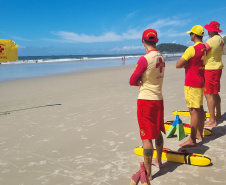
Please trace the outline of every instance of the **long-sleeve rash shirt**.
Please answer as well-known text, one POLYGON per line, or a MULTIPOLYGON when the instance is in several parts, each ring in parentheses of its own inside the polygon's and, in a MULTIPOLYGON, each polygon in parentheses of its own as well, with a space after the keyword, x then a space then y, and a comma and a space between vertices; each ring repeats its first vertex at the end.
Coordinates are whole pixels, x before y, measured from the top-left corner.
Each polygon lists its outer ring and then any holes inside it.
POLYGON ((163 99, 162 94, 162 86, 164 74, 165 66, 164 58, 162 56, 157 50, 153 50, 151 51, 145 55, 140 57, 137 63, 136 68, 132 75, 131 75, 129 83, 133 86, 138 86, 137 82, 140 80, 142 81, 142 85, 139 86, 139 94, 138 99, 153 100, 161 100, 163 99))

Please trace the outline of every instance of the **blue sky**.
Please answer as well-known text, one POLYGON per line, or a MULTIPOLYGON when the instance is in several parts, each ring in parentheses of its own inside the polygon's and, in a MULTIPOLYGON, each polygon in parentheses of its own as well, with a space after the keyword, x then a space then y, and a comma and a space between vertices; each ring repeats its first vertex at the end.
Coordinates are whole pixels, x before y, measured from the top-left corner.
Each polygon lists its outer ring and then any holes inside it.
MULTIPOLYGON (((220 0, 191 1, 183 0, 124 0, 66 0, 62 1, 56 0, 0 0, 1 6, 1 19, 0 38, 5 39, 14 40, 19 47, 19 56, 46 55, 66 55, 95 54, 140 53, 144 51, 141 41, 141 36, 143 31, 148 28, 152 28, 156 29, 159 35, 159 43, 175 43, 191 46, 190 37, 185 33, 195 25, 199 24, 203 26, 213 20, 218 21, 221 25, 220 27, 223 31, 221 35, 226 36, 226 0, 220 0)), ((205 31, 205 36, 204 40, 208 39, 207 31, 205 31)))

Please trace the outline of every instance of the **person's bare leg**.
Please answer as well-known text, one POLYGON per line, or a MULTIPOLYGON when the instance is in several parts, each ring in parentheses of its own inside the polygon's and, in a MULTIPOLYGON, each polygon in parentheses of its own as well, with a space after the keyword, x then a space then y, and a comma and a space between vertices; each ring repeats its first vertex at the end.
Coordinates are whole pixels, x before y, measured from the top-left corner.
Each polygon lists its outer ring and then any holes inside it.
POLYGON ((196 138, 198 126, 199 121, 198 110, 199 109, 193 108, 189 108, 190 113, 191 117, 191 134, 188 140, 178 146, 183 147, 192 147, 196 146, 196 138))
POLYGON ((151 167, 152 163, 153 151, 153 145, 152 140, 146 139, 141 141, 143 142, 143 149, 144 153, 143 151, 144 159, 144 165, 147 173, 148 183, 150 179, 151 180, 152 180, 151 167))
POLYGON ((207 104, 210 116, 209 121, 206 122, 205 121, 204 126, 209 127, 213 127, 217 125, 215 117, 215 104, 214 95, 212 94, 205 94, 206 100, 207 100, 207 104))
POLYGON ((198 108, 199 119, 198 128, 196 138, 200 140, 203 140, 203 131, 205 119, 205 113, 203 107, 204 106, 200 106, 199 110, 198 108))
POLYGON ((216 120, 218 121, 222 121, 223 119, 221 115, 221 99, 219 94, 214 94, 214 98, 216 107, 216 120))
POLYGON ((163 166, 161 158, 162 157, 163 143, 163 138, 161 133, 160 131, 159 136, 155 141, 156 150, 157 154, 155 159, 152 160, 152 164, 159 168, 162 168, 163 166))

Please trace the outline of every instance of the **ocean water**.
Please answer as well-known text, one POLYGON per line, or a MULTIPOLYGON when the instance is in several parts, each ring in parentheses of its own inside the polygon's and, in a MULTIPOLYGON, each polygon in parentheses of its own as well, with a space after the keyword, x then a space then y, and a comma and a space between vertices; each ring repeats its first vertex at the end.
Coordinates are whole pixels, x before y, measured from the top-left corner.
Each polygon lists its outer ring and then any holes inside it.
MULTIPOLYGON (((51 76, 60 74, 64 73, 75 72, 81 70, 93 68, 102 68, 107 67, 120 66, 124 65, 121 58, 125 56, 125 65, 136 65, 138 58, 142 55, 82 55, 77 55, 75 56, 69 55, 67 56, 41 56, 35 57, 29 56, 19 57, 19 60, 17 61, 6 63, 1 63, 0 68, 0 81, 4 81, 35 77, 47 76, 51 76)), ((175 61, 182 55, 179 53, 175 54, 164 54, 162 55, 169 60, 166 61, 175 61)))

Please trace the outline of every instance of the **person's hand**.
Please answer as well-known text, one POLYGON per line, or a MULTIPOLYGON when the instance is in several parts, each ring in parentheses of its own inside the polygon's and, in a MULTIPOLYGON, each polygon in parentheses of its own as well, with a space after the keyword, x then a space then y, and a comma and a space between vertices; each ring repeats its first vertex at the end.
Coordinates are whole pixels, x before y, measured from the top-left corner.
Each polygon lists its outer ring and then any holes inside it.
POLYGON ((186 68, 188 64, 187 62, 186 65, 185 63, 183 67, 186 68))
POLYGON ((140 86, 143 84, 142 80, 139 78, 137 81, 137 85, 140 86))

